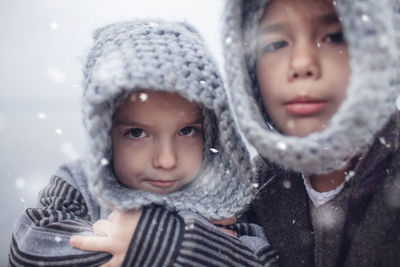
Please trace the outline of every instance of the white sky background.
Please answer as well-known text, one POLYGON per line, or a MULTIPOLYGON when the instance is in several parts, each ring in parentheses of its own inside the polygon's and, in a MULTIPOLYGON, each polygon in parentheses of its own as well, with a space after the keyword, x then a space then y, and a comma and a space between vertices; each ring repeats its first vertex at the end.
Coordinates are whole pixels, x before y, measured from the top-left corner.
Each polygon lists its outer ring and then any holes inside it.
POLYGON ((12 227, 17 217, 24 208, 33 205, 38 192, 49 180, 54 170, 61 164, 77 157, 83 153, 84 144, 80 110, 81 82, 81 66, 86 52, 91 43, 91 34, 94 29, 105 24, 137 17, 159 17, 178 20, 185 20, 194 25, 203 35, 217 61, 222 61, 219 33, 221 24, 220 17, 224 0, 38 0, 0 0, 0 30, 1 34, 0 51, 0 175, 2 183, 0 190, 1 235, 0 242, 0 266, 6 265, 12 227))

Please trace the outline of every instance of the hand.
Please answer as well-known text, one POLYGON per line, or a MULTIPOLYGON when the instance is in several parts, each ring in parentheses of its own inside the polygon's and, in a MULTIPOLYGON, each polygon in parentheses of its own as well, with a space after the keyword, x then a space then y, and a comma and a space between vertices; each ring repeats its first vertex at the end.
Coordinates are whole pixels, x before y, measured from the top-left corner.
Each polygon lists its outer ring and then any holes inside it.
POLYGON ((127 211, 123 212, 119 211, 113 211, 109 216, 107 220, 98 220, 93 226, 94 232, 100 236, 85 236, 73 235, 70 239, 70 245, 76 248, 89 251, 107 252, 113 255, 111 260, 100 266, 105 267, 109 267, 120 266, 124 259, 131 240, 141 215, 142 211, 140 210, 136 210, 132 211, 127 211))
MULTIPOLYGON (((235 224, 236 222, 236 217, 229 217, 231 218, 226 218, 218 220, 215 220, 211 221, 212 224, 217 225, 228 225, 235 224)), ((222 227, 217 227, 221 230, 226 233, 235 237, 239 236, 238 235, 235 231, 227 229, 222 227)))

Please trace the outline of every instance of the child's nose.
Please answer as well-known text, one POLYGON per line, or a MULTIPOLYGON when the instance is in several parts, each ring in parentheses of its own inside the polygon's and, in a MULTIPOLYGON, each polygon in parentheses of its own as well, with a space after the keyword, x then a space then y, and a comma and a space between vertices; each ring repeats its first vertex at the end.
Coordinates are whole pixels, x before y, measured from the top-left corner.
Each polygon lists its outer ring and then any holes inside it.
POLYGON ((309 45, 301 47, 295 50, 291 58, 288 74, 288 79, 291 81, 299 79, 308 79, 306 78, 316 79, 320 77, 320 68, 319 63, 317 59, 317 55, 316 46, 313 44, 309 44, 309 45))
POLYGON ((154 168, 161 169, 172 169, 176 167, 177 165, 177 157, 176 152, 174 146, 171 142, 167 141, 163 141, 158 144, 155 150, 155 153, 153 159, 153 164, 154 168))

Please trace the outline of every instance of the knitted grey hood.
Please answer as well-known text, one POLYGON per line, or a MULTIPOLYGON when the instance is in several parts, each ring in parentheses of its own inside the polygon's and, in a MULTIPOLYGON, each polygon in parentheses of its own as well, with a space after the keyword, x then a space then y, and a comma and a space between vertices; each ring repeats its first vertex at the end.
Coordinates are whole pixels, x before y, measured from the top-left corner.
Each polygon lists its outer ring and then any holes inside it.
POLYGON ((83 69, 84 79, 83 113, 89 148, 85 170, 89 181, 90 190, 101 203, 109 207, 123 210, 137 208, 150 204, 165 205, 177 210, 186 209, 199 213, 208 218, 230 217, 243 211, 251 200, 253 193, 251 166, 248 153, 235 128, 217 66, 207 49, 200 35, 190 26, 184 23, 170 22, 159 20, 137 20, 109 25, 97 30, 94 34, 94 44, 88 54, 86 64, 83 69), (131 93, 141 89, 158 90, 178 93, 183 97, 198 104, 202 111, 204 140, 203 159, 202 169, 193 182, 186 186, 182 190, 166 195, 162 195, 128 188, 121 184, 115 176, 112 169, 111 137, 112 117, 119 104, 131 93))
POLYGON ((320 132, 314 133, 304 137, 287 136, 269 128, 263 115, 263 108, 255 75, 256 56, 255 49, 256 31, 269 0, 228 0, 224 12, 224 28, 223 33, 224 51, 229 93, 232 99, 233 109, 238 125, 248 140, 263 157, 286 168, 307 173, 327 173, 333 170, 342 169, 351 158, 367 150, 379 130, 388 122, 390 115, 396 112, 396 103, 400 106, 399 90, 400 70, 400 4, 398 0, 389 0, 377 1, 373 0, 355 1, 339 0, 333 2, 342 24, 350 55, 351 78, 347 90, 347 97, 331 120, 329 127, 320 132))

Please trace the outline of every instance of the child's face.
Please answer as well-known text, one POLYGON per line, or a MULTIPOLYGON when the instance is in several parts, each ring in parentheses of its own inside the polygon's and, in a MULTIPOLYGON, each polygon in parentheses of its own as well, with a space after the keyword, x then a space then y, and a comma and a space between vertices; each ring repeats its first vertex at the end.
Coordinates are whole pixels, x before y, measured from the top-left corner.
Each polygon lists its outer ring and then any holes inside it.
POLYGON ((141 91, 130 95, 118 108, 113 117, 112 135, 113 163, 114 171, 120 182, 130 188, 162 194, 175 192, 194 179, 200 169, 202 162, 203 144, 201 111, 197 105, 175 94, 164 92, 141 91))
POLYGON ((258 43, 257 76, 261 96, 267 113, 278 128, 288 135, 304 136, 327 127, 331 118, 345 98, 350 72, 348 49, 342 34, 342 27, 338 19, 331 1, 325 0, 274 0, 268 6, 261 22, 258 43))

